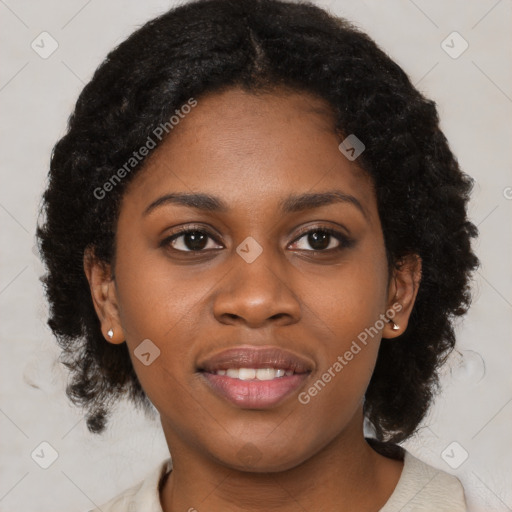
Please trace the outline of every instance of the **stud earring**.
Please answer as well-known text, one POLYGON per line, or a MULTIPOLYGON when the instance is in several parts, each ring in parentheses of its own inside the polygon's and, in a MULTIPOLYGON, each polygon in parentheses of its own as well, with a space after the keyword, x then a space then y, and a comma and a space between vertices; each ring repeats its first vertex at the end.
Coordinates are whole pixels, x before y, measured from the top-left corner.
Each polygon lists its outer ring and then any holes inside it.
POLYGON ((392 324, 392 330, 394 331, 398 331, 400 328, 400 326, 394 322, 390 320, 390 321, 392 324))
POLYGON ((112 327, 107 333, 108 337, 111 339, 113 338, 113 334, 114 334, 112 327))

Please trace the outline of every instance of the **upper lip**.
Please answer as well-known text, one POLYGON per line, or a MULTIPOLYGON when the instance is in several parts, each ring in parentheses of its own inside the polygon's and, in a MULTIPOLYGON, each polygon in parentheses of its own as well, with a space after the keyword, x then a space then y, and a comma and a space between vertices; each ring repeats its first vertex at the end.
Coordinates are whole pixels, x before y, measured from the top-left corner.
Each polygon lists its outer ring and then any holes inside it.
POLYGON ((312 363, 307 359, 296 354, 288 350, 273 346, 259 347, 238 346, 233 348, 226 349, 201 361, 198 366, 198 370, 212 373, 221 370, 245 368, 273 368, 278 369, 291 370, 295 373, 306 373, 311 371, 313 367, 312 363))

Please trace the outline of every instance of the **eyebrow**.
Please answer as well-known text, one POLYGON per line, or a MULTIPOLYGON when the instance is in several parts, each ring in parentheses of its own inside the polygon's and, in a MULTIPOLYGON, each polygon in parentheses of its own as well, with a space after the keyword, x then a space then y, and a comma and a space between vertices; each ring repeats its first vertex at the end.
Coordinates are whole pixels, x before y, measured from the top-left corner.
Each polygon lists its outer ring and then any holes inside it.
MULTIPOLYGON (((304 211, 336 203, 346 203, 351 204, 361 211, 364 217, 368 218, 367 211, 356 197, 338 190, 332 190, 328 191, 315 193, 306 193, 298 195, 291 195, 277 204, 282 214, 286 214, 304 211)), ((201 193, 171 193, 160 197, 151 203, 143 212, 143 216, 147 215, 157 208, 164 205, 173 204, 194 208, 199 210, 211 212, 226 213, 230 210, 227 204, 221 199, 213 195, 201 193)))

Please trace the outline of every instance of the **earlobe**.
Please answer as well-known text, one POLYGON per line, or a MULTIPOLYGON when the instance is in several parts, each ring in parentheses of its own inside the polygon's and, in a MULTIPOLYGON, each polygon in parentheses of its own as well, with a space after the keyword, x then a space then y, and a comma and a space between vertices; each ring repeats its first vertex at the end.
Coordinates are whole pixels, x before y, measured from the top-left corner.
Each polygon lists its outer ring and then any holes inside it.
POLYGON ((414 305, 421 281, 421 275, 422 261, 418 254, 409 254, 402 258, 398 261, 391 278, 388 293, 388 309, 386 313, 388 321, 383 331, 383 338, 394 338, 399 336, 405 332, 414 305))
POLYGON ((390 319, 389 321, 391 324, 391 329, 394 331, 398 331, 400 330, 400 326, 394 322, 394 321, 390 319))
POLYGON ((119 328, 115 330, 111 327, 107 332, 107 336, 106 338, 110 343, 115 344, 120 344, 124 342, 125 341, 123 333, 121 328, 119 328))
POLYGON ((101 329, 104 336, 107 341, 114 344, 119 344, 124 342, 124 336, 119 318, 115 285, 109 265, 95 257, 93 249, 87 248, 85 252, 83 261, 85 274, 87 278, 91 292, 91 296, 96 313, 101 324, 101 329))

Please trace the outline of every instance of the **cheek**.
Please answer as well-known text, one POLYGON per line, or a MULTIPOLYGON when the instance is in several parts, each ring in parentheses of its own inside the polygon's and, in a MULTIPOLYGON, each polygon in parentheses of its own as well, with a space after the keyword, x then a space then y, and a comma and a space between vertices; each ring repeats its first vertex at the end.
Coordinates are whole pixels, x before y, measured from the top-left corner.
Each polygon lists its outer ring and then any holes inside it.
POLYGON ((176 324, 180 327, 193 316, 204 292, 201 280, 194 277, 193 267, 171 265, 169 261, 158 252, 135 248, 132 250, 118 255, 116 263, 117 288, 119 301, 121 321, 126 332, 127 340, 132 343, 141 337, 165 341, 171 334, 176 324))
POLYGON ((377 245, 373 250, 366 250, 348 264, 340 266, 333 277, 322 280, 318 279, 316 289, 311 287, 307 302, 311 304, 309 324, 318 326, 317 339, 321 340, 316 356, 319 367, 301 400, 302 404, 321 414, 324 408, 331 408, 351 414, 360 403, 373 372, 378 353, 382 330, 385 324, 382 318, 387 306, 387 291, 388 277, 384 249, 377 245))
MULTIPOLYGON (((325 331, 334 342, 329 345, 334 348, 342 349, 344 345, 354 339, 367 328, 373 326, 387 307, 388 279, 387 263, 383 246, 376 243, 367 246, 349 256, 347 260, 338 265, 331 267, 328 272, 317 271, 316 275, 308 275, 304 272, 303 288, 301 293, 312 321, 316 318, 319 325, 324 325, 325 331)), ((379 330, 382 330, 382 320, 379 324, 379 330)))
POLYGON ((144 389, 155 405, 159 400, 158 396, 164 388, 166 394, 171 387, 178 388, 183 379, 189 378, 194 370, 192 353, 193 347, 190 341, 201 336, 198 319, 202 318, 201 310, 208 285, 204 280, 191 278, 189 274, 177 267, 173 269, 169 264, 164 265, 154 258, 150 261, 140 258, 131 258, 126 255, 117 259, 116 275, 121 323, 136 373, 144 389), (158 355, 148 366, 143 359, 137 357, 142 346, 148 346, 151 354, 149 360, 153 360, 153 353, 158 355), (152 344, 140 345, 144 340, 150 340, 152 344))

